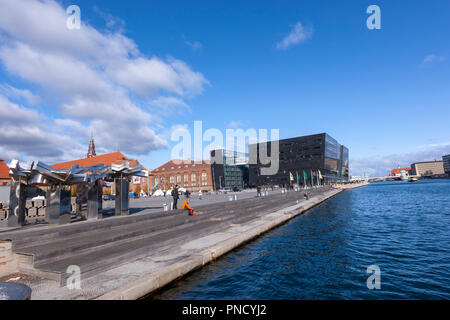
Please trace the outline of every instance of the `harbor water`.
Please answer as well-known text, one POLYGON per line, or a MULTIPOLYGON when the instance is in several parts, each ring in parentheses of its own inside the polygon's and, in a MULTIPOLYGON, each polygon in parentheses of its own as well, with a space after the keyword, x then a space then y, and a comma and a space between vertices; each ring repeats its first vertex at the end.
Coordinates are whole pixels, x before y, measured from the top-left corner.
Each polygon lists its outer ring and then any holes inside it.
POLYGON ((450 299, 450 179, 426 180, 415 182, 377 182, 361 188, 345 191, 300 216, 233 251, 201 269, 172 284, 152 297, 158 299, 450 299), (368 273, 367 267, 376 265, 380 271, 380 289, 368 289, 367 281, 373 272, 368 273))

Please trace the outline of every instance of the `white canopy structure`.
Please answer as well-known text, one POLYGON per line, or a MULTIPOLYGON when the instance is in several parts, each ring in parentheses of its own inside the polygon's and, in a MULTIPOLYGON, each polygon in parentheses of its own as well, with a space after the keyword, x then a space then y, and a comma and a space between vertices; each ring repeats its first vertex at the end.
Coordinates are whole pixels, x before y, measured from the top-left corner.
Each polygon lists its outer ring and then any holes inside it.
POLYGON ((153 196, 158 196, 156 197, 160 196, 164 196, 164 192, 161 190, 159 189, 155 191, 152 195, 153 196))

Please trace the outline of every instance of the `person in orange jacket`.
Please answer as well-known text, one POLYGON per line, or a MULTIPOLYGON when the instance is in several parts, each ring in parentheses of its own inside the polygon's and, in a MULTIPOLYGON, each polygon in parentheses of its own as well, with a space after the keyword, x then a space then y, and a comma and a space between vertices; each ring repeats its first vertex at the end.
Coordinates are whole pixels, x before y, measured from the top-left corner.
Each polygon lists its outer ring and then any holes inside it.
POLYGON ((182 210, 187 210, 189 211, 189 215, 196 215, 196 213, 195 213, 193 208, 189 205, 190 200, 188 199, 184 201, 181 207, 182 210))

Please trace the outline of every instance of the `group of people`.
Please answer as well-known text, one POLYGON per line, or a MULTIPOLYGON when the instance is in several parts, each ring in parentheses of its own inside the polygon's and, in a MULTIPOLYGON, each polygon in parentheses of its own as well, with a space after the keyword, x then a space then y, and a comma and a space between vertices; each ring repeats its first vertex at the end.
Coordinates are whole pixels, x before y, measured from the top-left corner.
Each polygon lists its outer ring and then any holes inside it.
MULTIPOLYGON (((197 214, 196 213, 193 208, 189 205, 190 201, 188 191, 186 191, 186 200, 182 203, 181 208, 181 210, 185 210, 189 212, 189 215, 195 216, 197 214)), ((173 198, 173 210, 178 210, 178 206, 177 205, 179 197, 179 186, 177 185, 175 185, 173 189, 171 194, 173 198)))

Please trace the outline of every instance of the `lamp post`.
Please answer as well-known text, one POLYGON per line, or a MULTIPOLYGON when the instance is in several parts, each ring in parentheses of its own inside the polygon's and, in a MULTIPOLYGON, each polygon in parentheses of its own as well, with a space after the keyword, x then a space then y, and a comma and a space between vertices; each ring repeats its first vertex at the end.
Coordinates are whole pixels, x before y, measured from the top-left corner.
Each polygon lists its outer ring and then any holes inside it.
POLYGON ((146 171, 147 177, 147 197, 149 194, 149 188, 150 178, 149 171, 146 171))

